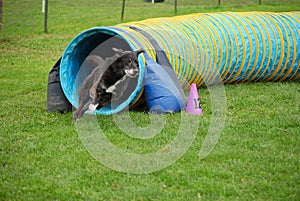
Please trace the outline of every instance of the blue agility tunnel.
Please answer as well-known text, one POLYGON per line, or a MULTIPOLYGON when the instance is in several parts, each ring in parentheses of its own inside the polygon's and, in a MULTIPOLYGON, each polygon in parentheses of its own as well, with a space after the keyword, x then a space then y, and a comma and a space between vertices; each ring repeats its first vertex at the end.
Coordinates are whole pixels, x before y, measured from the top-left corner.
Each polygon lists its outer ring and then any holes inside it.
POLYGON ((222 84, 249 82, 282 81, 292 80, 299 81, 300 77, 300 12, 277 13, 257 12, 241 12, 235 13, 227 12, 225 13, 194 14, 169 18, 158 18, 106 27, 92 28, 81 33, 73 39, 67 47, 62 57, 60 65, 60 76, 61 86, 66 97, 74 107, 78 107, 78 92, 84 79, 90 71, 85 69, 83 65, 85 59, 88 55, 95 54, 104 58, 113 55, 112 47, 127 50, 136 50, 143 47, 147 56, 140 54, 139 59, 140 72, 138 77, 132 80, 131 88, 127 90, 127 95, 114 106, 110 105, 95 112, 99 114, 114 114, 122 111, 129 106, 134 107, 143 101, 145 71, 147 64, 153 62, 158 66, 170 66, 176 74, 183 89, 188 89, 192 83, 196 83, 198 87, 222 84))

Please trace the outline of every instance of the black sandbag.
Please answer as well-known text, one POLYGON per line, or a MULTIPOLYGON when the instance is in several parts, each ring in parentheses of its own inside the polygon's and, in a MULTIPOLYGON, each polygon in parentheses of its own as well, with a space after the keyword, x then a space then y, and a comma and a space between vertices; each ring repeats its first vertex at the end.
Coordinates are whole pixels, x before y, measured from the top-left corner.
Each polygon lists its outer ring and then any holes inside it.
POLYGON ((48 79, 47 94, 47 108, 48 112, 58 112, 62 113, 67 112, 71 112, 72 110, 72 106, 70 102, 67 99, 62 89, 60 81, 59 70, 60 66, 61 58, 60 58, 53 67, 49 73, 48 79))

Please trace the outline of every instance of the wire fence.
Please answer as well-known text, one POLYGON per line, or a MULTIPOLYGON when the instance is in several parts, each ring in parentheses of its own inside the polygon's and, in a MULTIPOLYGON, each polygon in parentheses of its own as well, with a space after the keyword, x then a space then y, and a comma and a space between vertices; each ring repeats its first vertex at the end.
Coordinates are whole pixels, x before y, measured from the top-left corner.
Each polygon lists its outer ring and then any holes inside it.
MULTIPOLYGON (((174 10, 180 11, 189 8, 195 9, 193 11, 197 12, 197 8, 225 6, 246 6, 263 4, 272 4, 276 7, 276 4, 292 4, 299 5, 299 0, 209 0, 166 0, 158 6, 154 7, 149 3, 144 0, 76 0, 10 0, 0 0, 0 35, 2 30, 19 33, 20 32, 46 32, 48 27, 50 27, 54 29, 63 26, 68 26, 68 24, 86 24, 92 26, 99 26, 102 19, 113 24, 120 23, 121 20, 117 21, 115 20, 118 15, 120 20, 122 14, 126 21, 126 10, 128 9, 135 10, 136 13, 129 13, 132 15, 136 15, 138 20, 138 13, 143 11, 148 12, 147 8, 154 9, 159 9, 163 12, 174 12, 174 10), (122 10, 122 3, 126 1, 125 8, 125 18, 122 10), (47 3, 48 1, 48 9, 45 9, 47 3)), ((150 9, 149 17, 156 17, 152 15, 150 9)))

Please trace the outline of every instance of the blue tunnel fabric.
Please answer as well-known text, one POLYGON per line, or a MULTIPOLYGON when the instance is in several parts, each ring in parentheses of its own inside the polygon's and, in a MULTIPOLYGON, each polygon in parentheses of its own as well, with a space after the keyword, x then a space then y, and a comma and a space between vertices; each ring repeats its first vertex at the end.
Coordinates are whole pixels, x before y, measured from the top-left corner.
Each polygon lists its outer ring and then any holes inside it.
MULTIPOLYGON (((143 46, 152 60, 158 63, 160 51, 164 53, 185 90, 194 82, 199 87, 222 83, 227 84, 234 83, 271 81, 300 80, 300 12, 275 13, 261 12, 223 12, 221 13, 204 13, 187 15, 168 18, 157 18, 117 25, 112 27, 98 27, 83 32, 73 39, 64 52, 61 63, 60 74, 62 88, 67 98, 73 106, 77 107, 79 85, 75 81, 84 58, 100 44, 107 40, 114 38, 119 42, 114 44, 119 48, 135 50, 143 46), (142 33, 144 32, 151 36, 161 49, 155 48, 155 44, 142 33)), ((126 105, 134 106, 138 103, 143 93, 146 57, 142 54, 139 58, 140 72, 136 87, 132 92, 131 96, 120 105, 115 108, 104 108, 96 112, 100 114, 113 114, 122 111, 126 105)))

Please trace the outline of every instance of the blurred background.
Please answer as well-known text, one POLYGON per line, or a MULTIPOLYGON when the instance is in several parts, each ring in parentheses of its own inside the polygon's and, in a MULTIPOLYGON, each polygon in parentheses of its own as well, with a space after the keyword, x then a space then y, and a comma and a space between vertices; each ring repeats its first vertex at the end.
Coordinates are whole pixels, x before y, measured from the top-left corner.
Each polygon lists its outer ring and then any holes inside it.
MULTIPOLYGON (((225 11, 238 9, 241 10, 241 7, 245 7, 245 10, 268 10, 272 11, 272 7, 286 5, 288 11, 292 5, 295 10, 299 10, 299 0, 209 0, 176 0, 165 0, 161 3, 151 3, 152 0, 75 0, 48 0, 47 31, 54 33, 64 31, 69 33, 68 27, 77 32, 81 30, 76 30, 76 24, 80 25, 84 24, 86 28, 105 25, 112 25, 127 21, 138 20, 153 17, 181 15, 188 13, 220 11, 225 11), (121 19, 123 1, 125 1, 125 9, 123 19, 121 19), (127 14, 126 10, 130 7, 131 12, 127 14), (144 15, 140 16, 141 9, 144 15)), ((23 32, 34 33, 44 32, 45 20, 44 4, 47 0, 0 0, 1 4, 2 26, 2 32, 12 32, 25 34, 23 32)))

